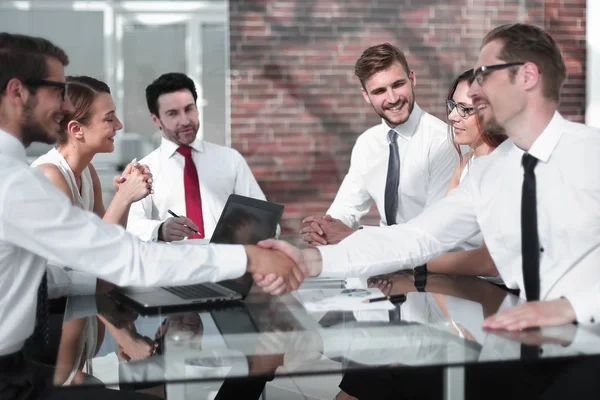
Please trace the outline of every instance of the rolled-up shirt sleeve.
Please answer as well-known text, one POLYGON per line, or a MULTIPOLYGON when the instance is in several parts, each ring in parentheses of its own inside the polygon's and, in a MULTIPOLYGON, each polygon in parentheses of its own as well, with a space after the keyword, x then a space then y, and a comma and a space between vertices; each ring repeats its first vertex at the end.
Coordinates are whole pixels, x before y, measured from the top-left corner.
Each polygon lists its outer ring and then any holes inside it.
POLYGON ((10 182, 2 187, 11 189, 0 194, 5 204, 0 208, 1 218, 0 237, 6 241, 42 257, 121 286, 138 285, 148 286, 188 284, 237 278, 246 272, 247 258, 243 245, 200 245, 188 244, 174 245, 159 243, 145 243, 127 232, 120 226, 103 222, 94 214, 72 206, 66 197, 43 176, 41 171, 33 169, 22 169, 10 175, 10 182))

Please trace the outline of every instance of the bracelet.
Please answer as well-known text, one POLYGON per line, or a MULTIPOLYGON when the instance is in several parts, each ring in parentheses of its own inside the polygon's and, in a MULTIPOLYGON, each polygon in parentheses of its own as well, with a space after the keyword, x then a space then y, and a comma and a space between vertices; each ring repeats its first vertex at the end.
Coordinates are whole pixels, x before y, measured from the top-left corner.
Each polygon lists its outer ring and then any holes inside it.
POLYGON ((414 279, 414 285, 418 292, 425 292, 425 288, 427 281, 427 264, 424 264, 424 265, 416 267, 413 269, 414 279))

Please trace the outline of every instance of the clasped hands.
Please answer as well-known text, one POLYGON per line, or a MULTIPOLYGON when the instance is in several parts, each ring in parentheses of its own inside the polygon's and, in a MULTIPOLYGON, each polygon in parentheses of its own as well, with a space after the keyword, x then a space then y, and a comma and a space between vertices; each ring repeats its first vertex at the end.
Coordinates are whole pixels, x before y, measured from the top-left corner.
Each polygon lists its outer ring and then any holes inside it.
POLYGON ((138 201, 153 193, 152 185, 153 181, 153 178, 149 168, 147 165, 138 163, 136 160, 134 160, 126 166, 122 174, 113 178, 113 185, 116 192, 116 196, 120 197, 131 203, 138 201))
POLYGON ((340 220, 328 215, 323 216, 311 216, 306 218, 302 221, 303 227, 300 232, 302 235, 303 240, 311 246, 334 244, 338 243, 356 231, 356 229, 350 228, 340 220))

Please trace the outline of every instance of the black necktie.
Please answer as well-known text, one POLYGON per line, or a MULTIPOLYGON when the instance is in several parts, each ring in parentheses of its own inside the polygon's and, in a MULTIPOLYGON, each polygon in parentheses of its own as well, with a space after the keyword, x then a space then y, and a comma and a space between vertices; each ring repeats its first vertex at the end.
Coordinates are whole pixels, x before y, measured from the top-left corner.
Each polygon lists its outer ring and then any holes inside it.
POLYGON ((49 344, 49 338, 50 334, 49 325, 49 308, 48 299, 47 276, 45 271, 42 280, 38 288, 37 304, 36 309, 36 323, 33 335, 34 338, 43 342, 43 344, 49 344))
POLYGON ((524 285, 527 301, 538 301, 540 297, 539 258, 539 243, 537 222, 536 199, 536 180, 534 172, 538 159, 525 152, 522 159, 522 163, 524 170, 524 179, 522 189, 521 216, 522 261, 522 265, 524 285))
POLYGON ((398 192, 400 168, 399 152, 397 142, 398 133, 393 130, 388 131, 389 147, 389 154, 388 167, 385 190, 385 202, 384 204, 386 220, 388 226, 396 224, 396 214, 398 206, 398 192))

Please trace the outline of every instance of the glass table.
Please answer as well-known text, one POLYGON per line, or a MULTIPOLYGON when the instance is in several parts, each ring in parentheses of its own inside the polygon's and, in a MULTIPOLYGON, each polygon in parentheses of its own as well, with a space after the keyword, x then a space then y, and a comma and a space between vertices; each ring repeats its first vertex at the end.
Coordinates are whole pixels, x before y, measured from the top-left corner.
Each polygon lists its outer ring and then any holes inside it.
POLYGON ((443 372, 442 391, 447 398, 464 398, 466 380, 464 367, 521 363, 525 353, 536 355, 529 363, 546 363, 552 359, 573 360, 600 355, 600 335, 597 327, 572 325, 514 332, 488 332, 480 328, 484 318, 522 301, 516 296, 480 278, 429 274, 424 292, 416 291, 412 273, 400 272, 391 276, 391 294, 406 294, 405 300, 397 303, 389 310, 340 311, 323 309, 309 312, 299 299, 307 291, 340 292, 344 285, 340 282, 306 282, 298 292, 279 297, 267 296, 254 287, 245 302, 229 307, 172 311, 160 310, 153 315, 138 315, 106 294, 83 298, 69 298, 65 317, 70 323, 97 320, 99 326, 106 325, 104 332, 95 338, 97 352, 87 351, 85 343, 78 369, 71 360, 62 364, 60 354, 68 351, 61 342, 58 367, 64 377, 77 368, 76 383, 84 385, 102 384, 124 390, 147 390, 164 396, 164 384, 203 382, 219 387, 224 380, 237 381, 250 379, 264 382, 293 376, 318 377, 351 374, 360 378, 360 374, 379 370, 414 371, 433 368, 443 372))

